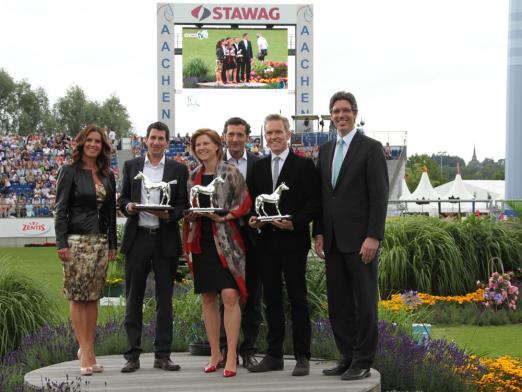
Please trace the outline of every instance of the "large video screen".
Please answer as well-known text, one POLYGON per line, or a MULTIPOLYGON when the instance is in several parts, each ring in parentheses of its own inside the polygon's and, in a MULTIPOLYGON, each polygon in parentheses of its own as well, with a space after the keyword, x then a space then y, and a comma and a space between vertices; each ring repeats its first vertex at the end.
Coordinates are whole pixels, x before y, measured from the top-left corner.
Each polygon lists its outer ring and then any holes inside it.
POLYGON ((182 28, 182 50, 183 88, 247 88, 288 89, 288 29, 210 29, 182 28))

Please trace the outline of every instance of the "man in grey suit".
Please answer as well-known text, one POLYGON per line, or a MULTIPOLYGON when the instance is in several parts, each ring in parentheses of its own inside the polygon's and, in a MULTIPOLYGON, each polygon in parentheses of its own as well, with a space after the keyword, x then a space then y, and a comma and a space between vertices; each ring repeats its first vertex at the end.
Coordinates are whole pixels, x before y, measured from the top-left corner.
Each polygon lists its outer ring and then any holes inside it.
POLYGON ((318 159, 318 168, 321 180, 322 212, 314 225, 315 247, 319 256, 326 259, 326 272, 329 316, 336 344, 342 356, 336 366, 322 371, 326 375, 337 375, 346 380, 358 380, 369 376, 371 366, 377 349, 378 251, 384 232, 389 188, 387 167, 381 143, 357 132, 355 125, 358 109, 355 97, 350 93, 342 91, 333 94, 329 106, 332 119, 337 131, 337 138, 321 146, 318 159))
MULTIPOLYGON (((243 335, 243 341, 239 349, 239 353, 243 360, 243 366, 248 369, 259 364, 255 356, 257 349, 257 341, 262 317, 261 312, 261 280, 259 274, 259 267, 256 255, 255 232, 244 219, 239 219, 239 229, 246 248, 246 286, 248 294, 247 301, 242 311, 241 328, 243 335)), ((232 117, 225 122, 223 132, 227 148, 224 157, 225 161, 236 166, 244 177, 250 193, 252 188, 254 163, 258 161, 259 157, 247 151, 246 147, 251 131, 250 125, 243 119, 239 117, 232 117)), ((221 339, 222 351, 226 349, 226 338, 223 327, 221 339)), ((226 363, 226 352, 223 357, 226 363)))

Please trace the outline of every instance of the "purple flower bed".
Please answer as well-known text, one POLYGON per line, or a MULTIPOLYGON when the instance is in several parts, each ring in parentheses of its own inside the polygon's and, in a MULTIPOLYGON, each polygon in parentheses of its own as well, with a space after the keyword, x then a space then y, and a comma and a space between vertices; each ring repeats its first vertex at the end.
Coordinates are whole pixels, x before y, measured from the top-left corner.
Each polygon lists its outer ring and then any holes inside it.
MULTIPOLYGON (((454 344, 441 340, 432 340, 423 345, 419 344, 401 329, 385 321, 380 321, 378 351, 373 367, 381 373, 383 390, 463 391, 472 390, 467 382, 479 377, 485 370, 472 363, 468 355, 454 344)), ((17 350, 6 355, 0 362, 0 391, 22 391, 24 374, 34 369, 57 363, 75 359, 77 346, 70 322, 53 327, 46 327, 24 339, 17 350)), ((97 355, 119 354, 125 349, 126 341, 121 322, 112 321, 97 329, 97 355)), ((320 320, 313 323, 312 352, 316 356, 335 358, 337 354, 329 320, 320 320)), ((62 385, 55 385, 47 380, 43 380, 50 385, 42 385, 42 390, 75 390, 81 381, 75 379, 62 385)), ((144 351, 151 351, 155 327, 154 322, 144 325, 144 351)))

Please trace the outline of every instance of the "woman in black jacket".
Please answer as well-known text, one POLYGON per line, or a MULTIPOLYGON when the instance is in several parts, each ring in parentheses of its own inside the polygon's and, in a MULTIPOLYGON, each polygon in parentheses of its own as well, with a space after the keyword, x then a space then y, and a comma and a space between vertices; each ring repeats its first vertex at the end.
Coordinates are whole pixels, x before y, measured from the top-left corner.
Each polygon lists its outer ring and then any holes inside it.
POLYGON ((94 341, 98 312, 98 301, 102 294, 105 281, 108 261, 114 259, 116 252, 116 188, 114 176, 110 169, 111 147, 106 134, 102 128, 90 125, 80 132, 76 138, 76 145, 73 151, 73 164, 61 166, 57 181, 55 227, 58 255, 62 262, 64 273, 64 294, 70 302, 71 319, 77 340, 79 344, 78 357, 80 361, 80 374, 89 376, 94 372, 103 372, 103 367, 95 362, 94 341))

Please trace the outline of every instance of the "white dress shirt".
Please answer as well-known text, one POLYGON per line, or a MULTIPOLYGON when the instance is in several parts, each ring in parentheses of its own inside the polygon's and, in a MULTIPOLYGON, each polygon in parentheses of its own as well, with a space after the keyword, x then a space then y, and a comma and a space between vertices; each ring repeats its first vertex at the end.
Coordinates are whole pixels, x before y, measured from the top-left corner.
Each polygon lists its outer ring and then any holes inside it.
POLYGON ((233 157, 227 149, 226 154, 226 162, 234 165, 238 168, 242 175, 245 180, 246 180, 247 170, 247 153, 245 149, 243 155, 239 160, 233 157))
MULTIPOLYGON (((143 174, 152 182, 161 182, 163 178, 165 163, 165 154, 157 166, 153 166, 146 153, 144 163, 143 174)), ((139 211, 139 226, 150 228, 155 228, 159 227, 159 218, 149 212, 139 211)), ((159 204, 160 200, 160 190, 150 190, 150 197, 149 204, 159 204)), ((147 196, 143 181, 142 180, 141 195, 141 204, 145 204, 147 201, 147 196)))

